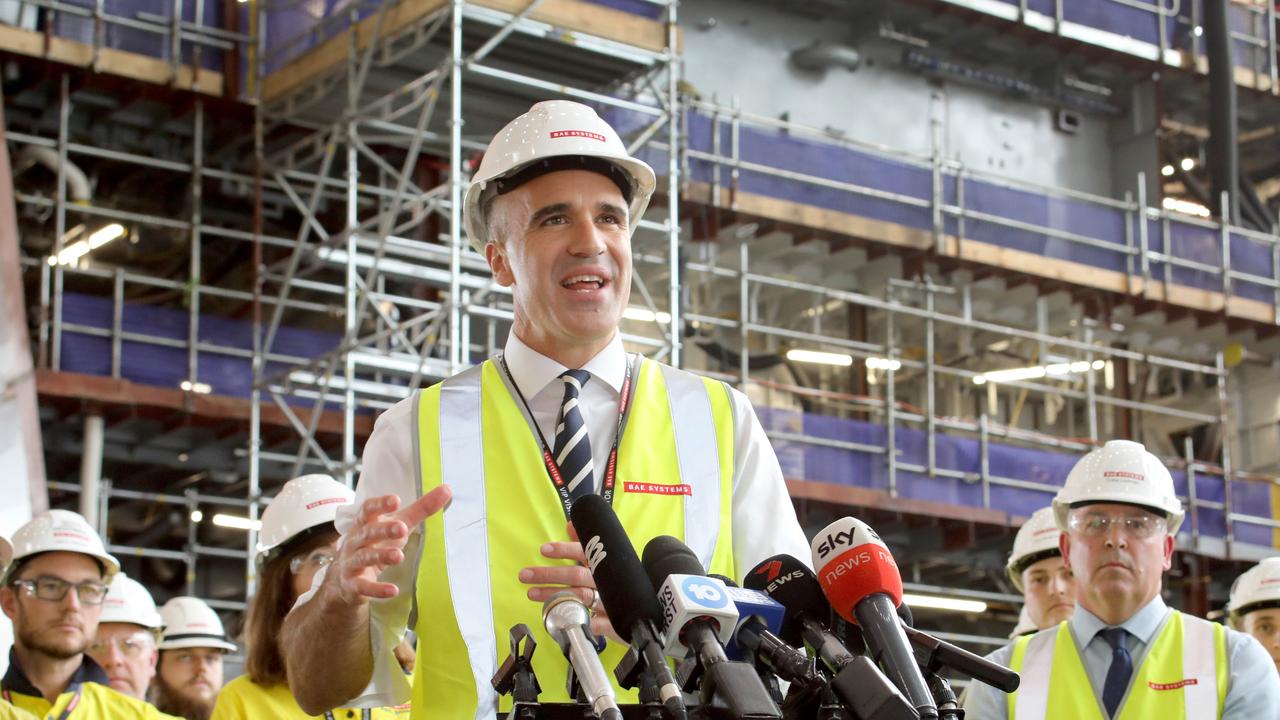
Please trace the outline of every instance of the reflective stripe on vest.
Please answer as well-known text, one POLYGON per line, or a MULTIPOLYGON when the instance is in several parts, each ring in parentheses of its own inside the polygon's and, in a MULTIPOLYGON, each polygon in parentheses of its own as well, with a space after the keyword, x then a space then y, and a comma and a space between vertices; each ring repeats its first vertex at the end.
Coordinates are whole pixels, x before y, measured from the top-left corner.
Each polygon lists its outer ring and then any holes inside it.
MULTIPOLYGON (((493 361, 485 363, 418 393, 416 414, 421 484, 424 493, 445 482, 454 491, 448 509, 426 520, 416 591, 419 643, 414 685, 415 717, 489 718, 511 706, 509 697, 499 702, 489 680, 509 651, 508 631, 513 624, 526 623, 540 646, 533 659, 544 702, 567 702, 563 681, 568 665, 541 623, 541 604, 530 601, 516 575, 522 567, 553 564, 538 553, 542 542, 569 539, 563 509, 546 473, 535 436, 493 361)), ((734 450, 732 398, 724 384, 645 360, 640 363, 632 407, 619 452, 614 508, 639 553, 651 538, 665 534, 683 538, 711 571, 737 578, 732 551, 730 505, 734 450)), ((624 648, 611 642, 600 658, 610 676, 624 648)), ((620 701, 635 702, 635 692, 618 690, 620 701)))
MULTIPOLYGON (((1189 720, 1203 720, 1220 717, 1225 698, 1227 681, 1226 635, 1224 626, 1172 610, 1134 676, 1116 715, 1116 720, 1140 720, 1146 718, 1185 718, 1189 720)), ((1010 659, 1010 667, 1023 676, 1019 689, 1008 696, 1009 720, 1105 720, 1106 712, 1092 688, 1068 621, 1056 627, 1016 641, 1010 659)))

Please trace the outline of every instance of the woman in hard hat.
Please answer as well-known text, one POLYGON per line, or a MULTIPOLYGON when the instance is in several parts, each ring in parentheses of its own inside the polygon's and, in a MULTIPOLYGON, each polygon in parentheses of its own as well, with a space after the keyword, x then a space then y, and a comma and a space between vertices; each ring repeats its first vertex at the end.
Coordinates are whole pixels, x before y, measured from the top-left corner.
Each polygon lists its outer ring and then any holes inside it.
MULTIPOLYGON (((298 598, 309 589, 316 574, 330 563, 335 555, 338 536, 334 523, 338 507, 353 502, 354 492, 326 475, 306 475, 287 482, 263 513, 255 559, 258 570, 257 591, 250 601, 244 637, 247 654, 245 674, 229 682, 218 695, 211 720, 257 720, 261 718, 288 720, 317 717, 306 714, 298 705, 287 683, 287 668, 278 645, 279 633, 285 617, 298 598)), ((406 707, 393 709, 336 709, 319 716, 331 720, 350 718, 377 720, 408 716, 406 707)))
POLYGON ((1053 508, 1047 507, 1036 511, 1018 531, 1006 568, 1010 580, 1024 596, 1024 611, 1033 632, 1053 626, 1070 618, 1075 606, 1075 581, 1071 568, 1065 564, 1059 545, 1060 531, 1056 525, 1053 508))
POLYGON ((214 610, 204 601, 194 597, 181 596, 170 599, 160 610, 164 631, 159 647, 159 661, 152 689, 153 703, 163 712, 189 720, 209 720, 217 697, 223 685, 223 657, 237 647, 226 638, 222 621, 214 610))
POLYGON ((1272 557, 1264 560, 1240 576, 1233 585, 1230 593, 1228 605, 1229 620, 1233 628, 1250 634, 1262 644, 1280 671, 1280 557, 1272 557))

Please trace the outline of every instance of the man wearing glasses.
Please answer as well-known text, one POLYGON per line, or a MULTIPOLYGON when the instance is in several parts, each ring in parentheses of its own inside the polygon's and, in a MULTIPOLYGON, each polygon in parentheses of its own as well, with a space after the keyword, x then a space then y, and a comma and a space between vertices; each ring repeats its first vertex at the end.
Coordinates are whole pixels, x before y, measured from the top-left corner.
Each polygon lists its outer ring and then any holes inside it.
POLYGON ((151 594, 139 583, 120 572, 112 580, 103 603, 97 633, 86 652, 107 672, 111 687, 129 696, 145 700, 152 679, 155 675, 158 657, 157 639, 162 627, 162 621, 151 594))
POLYGON ((970 717, 1029 720, 1180 719, 1240 719, 1275 718, 1280 704, 1280 682, 1264 649, 1250 636, 1169 608, 1161 598, 1162 574, 1170 568, 1177 531, 1185 515, 1168 469, 1139 443, 1117 439, 1086 455, 1075 465, 1053 503, 1062 554, 1077 579, 1077 607, 1068 621, 1022 638, 988 656, 1022 674, 1021 687, 1009 696, 975 682, 964 707, 970 717))
POLYGON ((104 550, 101 539, 82 517, 70 511, 54 510, 36 517, 17 530, 13 538, 13 561, 0 588, 0 606, 13 623, 15 640, 11 651, 9 668, 0 683, 0 693, 7 702, 42 717, 57 720, 75 720, 93 718, 135 718, 148 720, 169 718, 141 700, 129 697, 111 688, 106 673, 85 651, 96 632, 108 583, 119 570, 119 562, 104 550))

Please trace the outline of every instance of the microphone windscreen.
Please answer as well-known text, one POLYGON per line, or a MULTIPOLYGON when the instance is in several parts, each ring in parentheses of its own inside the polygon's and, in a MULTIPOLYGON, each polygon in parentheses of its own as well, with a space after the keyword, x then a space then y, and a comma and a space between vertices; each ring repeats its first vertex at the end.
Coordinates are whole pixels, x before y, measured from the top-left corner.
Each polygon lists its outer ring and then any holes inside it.
POLYGON ((669 576, 678 574, 683 575, 706 575, 705 570, 696 556, 683 542, 671 536, 655 536, 644 548, 642 556, 642 564, 654 589, 658 590, 669 576))
POLYGON ((813 558, 819 581, 833 609, 848 621, 857 622, 852 609, 865 598, 874 594, 884 594, 897 606, 902 602, 902 584, 900 572, 890 551, 875 531, 861 521, 846 516, 832 523, 817 534, 812 543, 813 558))
POLYGON ((663 615, 656 594, 649 590, 650 586, 635 550, 611 507, 599 495, 584 495, 574 502, 570 510, 571 521, 584 549, 589 568, 596 583, 600 598, 615 630, 624 641, 631 642, 631 631, 639 621, 648 621, 661 628, 663 624, 663 615))
POLYGON ((899 617, 905 626, 910 627, 914 626, 912 611, 905 601, 899 604, 896 610, 899 617))
POLYGON ((763 592, 786 608, 786 617, 778 634, 786 643, 796 647, 803 646, 800 617, 805 615, 824 624, 830 613, 830 607, 813 572, 799 560, 789 555, 782 554, 766 558, 744 577, 743 587, 763 592))

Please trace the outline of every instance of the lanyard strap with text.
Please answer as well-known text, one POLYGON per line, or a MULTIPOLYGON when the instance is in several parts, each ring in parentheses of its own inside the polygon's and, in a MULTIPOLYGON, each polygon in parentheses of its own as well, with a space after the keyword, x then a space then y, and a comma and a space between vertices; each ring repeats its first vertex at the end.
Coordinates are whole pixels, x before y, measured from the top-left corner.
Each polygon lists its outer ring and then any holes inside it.
MULTIPOLYGON (((81 690, 77 689, 64 710, 59 716, 57 720, 66 720, 71 714, 77 706, 81 698, 81 690)), ((6 687, 3 691, 3 697, 6 702, 13 704, 11 693, 6 687)))
MULTIPOLYGON (((628 358, 624 380, 621 390, 617 426, 608 459, 603 483, 599 494, 606 503, 612 503, 617 461, 621 437, 624 430, 633 394, 633 360, 628 358)), ((571 496, 551 450, 541 432, 533 421, 533 413, 521 391, 516 384, 504 357, 499 357, 501 366, 511 385, 524 407, 532 428, 540 444, 546 471, 561 501, 566 518, 570 517, 569 513, 572 502, 571 496)), ((640 361, 637 354, 636 365, 640 361)))
MULTIPOLYGON (((361 710, 361 716, 362 720, 370 720, 372 716, 372 711, 366 708, 361 710)), ((335 716, 332 711, 326 711, 323 717, 327 720, 335 720, 335 716)))

